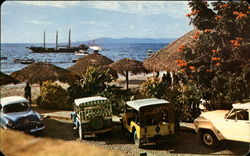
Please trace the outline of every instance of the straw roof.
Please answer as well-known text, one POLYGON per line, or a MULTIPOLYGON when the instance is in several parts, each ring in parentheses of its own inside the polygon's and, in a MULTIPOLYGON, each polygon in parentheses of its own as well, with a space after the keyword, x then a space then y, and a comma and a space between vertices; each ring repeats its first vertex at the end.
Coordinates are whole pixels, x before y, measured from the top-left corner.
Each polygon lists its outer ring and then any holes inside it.
POLYGON ((124 75, 125 75, 124 73, 125 71, 129 71, 134 74, 143 73, 143 72, 147 72, 145 68, 143 67, 143 63, 139 61, 128 58, 124 58, 124 59, 119 60, 109 65, 111 68, 124 75))
POLYGON ((178 39, 171 43, 165 47, 161 49, 150 57, 146 59, 145 60, 143 63, 144 66, 147 70, 152 71, 169 71, 169 70, 173 71, 177 71, 177 64, 175 61, 175 60, 180 59, 182 59, 182 57, 179 52, 176 52, 180 45, 187 45, 185 46, 191 45, 192 41, 194 40, 193 37, 198 30, 195 29, 187 33, 178 39))
POLYGON ((2 72, 0 72, 0 86, 14 83, 14 84, 18 83, 18 80, 17 80, 10 76, 2 72))
POLYGON ((74 75, 69 71, 65 69, 61 68, 46 62, 36 62, 38 63, 34 63, 22 69, 12 73, 11 76, 22 82, 37 83, 38 83, 49 80, 54 81, 58 80, 62 82, 71 82, 75 80, 76 79, 74 75))
POLYGON ((114 61, 109 58, 98 53, 93 53, 79 59, 74 65, 68 68, 68 70, 69 70, 76 74, 81 75, 85 73, 86 69, 90 66, 99 67, 103 67, 101 68, 107 69, 109 64, 113 63, 114 61))

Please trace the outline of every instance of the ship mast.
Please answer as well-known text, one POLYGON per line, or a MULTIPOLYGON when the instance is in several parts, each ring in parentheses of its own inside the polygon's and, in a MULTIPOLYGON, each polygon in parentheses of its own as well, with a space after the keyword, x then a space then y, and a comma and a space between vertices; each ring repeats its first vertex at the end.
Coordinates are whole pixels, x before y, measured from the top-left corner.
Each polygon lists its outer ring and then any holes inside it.
POLYGON ((43 46, 45 50, 45 29, 44 31, 44 37, 43 46))
POLYGON ((56 36, 56 51, 58 48, 58 31, 57 29, 56 36))
POLYGON ((70 40, 71 34, 71 29, 69 29, 69 35, 68 48, 72 47, 71 46, 71 38, 70 40))

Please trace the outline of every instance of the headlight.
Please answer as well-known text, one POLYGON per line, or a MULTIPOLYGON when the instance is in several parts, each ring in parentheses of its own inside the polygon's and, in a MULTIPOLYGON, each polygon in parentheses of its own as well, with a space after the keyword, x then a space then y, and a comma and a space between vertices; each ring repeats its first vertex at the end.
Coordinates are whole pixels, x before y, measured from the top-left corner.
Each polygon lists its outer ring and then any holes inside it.
POLYGON ((39 120, 42 121, 44 119, 43 116, 38 113, 36 113, 39 120))
POLYGON ((9 127, 13 126, 13 122, 11 120, 7 119, 6 122, 6 126, 9 127))

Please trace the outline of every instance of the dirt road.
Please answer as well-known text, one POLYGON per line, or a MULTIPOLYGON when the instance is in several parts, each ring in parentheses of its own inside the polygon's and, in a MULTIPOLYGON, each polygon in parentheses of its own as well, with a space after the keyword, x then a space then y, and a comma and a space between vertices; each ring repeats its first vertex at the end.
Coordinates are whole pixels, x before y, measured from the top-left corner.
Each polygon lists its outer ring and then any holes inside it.
POLYGON ((155 155, 160 156, 172 154, 204 154, 208 155, 208 154, 241 155, 245 155, 249 150, 249 144, 245 143, 226 141, 221 142, 219 146, 215 149, 211 149, 206 147, 200 142, 199 138, 193 131, 189 130, 182 130, 172 139, 170 139, 160 145, 150 145, 146 146, 142 149, 139 149, 134 145, 132 137, 129 133, 122 131, 119 123, 114 123, 114 129, 110 135, 106 136, 88 136, 83 140, 78 139, 78 130, 73 130, 71 121, 62 120, 58 120, 47 118, 45 121, 46 129, 39 136, 45 137, 61 139, 69 141, 78 142, 85 144, 96 145, 108 149, 114 149, 128 154, 129 155, 134 155, 138 156, 141 153, 147 153, 147 155, 155 155))

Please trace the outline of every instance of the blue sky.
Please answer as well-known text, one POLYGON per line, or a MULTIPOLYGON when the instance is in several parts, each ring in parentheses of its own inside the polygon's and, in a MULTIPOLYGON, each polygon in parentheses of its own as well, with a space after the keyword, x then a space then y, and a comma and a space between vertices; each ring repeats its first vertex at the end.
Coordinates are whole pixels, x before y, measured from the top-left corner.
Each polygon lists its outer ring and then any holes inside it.
POLYGON ((193 27, 189 25, 189 20, 185 15, 190 12, 186 1, 69 1, 5 1, 1 7, 1 43, 39 43, 43 41, 43 31, 46 30, 46 42, 55 42, 55 34, 57 29, 59 32, 59 42, 67 42, 68 36, 68 29, 71 28, 71 37, 72 41, 79 41, 90 40, 102 37, 122 38, 125 37, 148 38, 172 38, 179 37, 192 29, 193 27))

